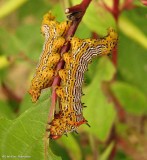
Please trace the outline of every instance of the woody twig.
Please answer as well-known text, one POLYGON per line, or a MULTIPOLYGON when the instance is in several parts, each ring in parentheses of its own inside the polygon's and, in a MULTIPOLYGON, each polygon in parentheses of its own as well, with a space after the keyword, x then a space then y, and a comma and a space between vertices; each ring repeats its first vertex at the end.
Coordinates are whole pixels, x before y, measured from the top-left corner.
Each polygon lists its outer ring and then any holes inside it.
MULTIPOLYGON (((65 9, 65 14, 68 14, 68 19, 72 21, 72 23, 70 27, 65 36, 66 44, 67 45, 64 45, 61 49, 61 55, 66 52, 68 52, 69 48, 70 48, 70 44, 68 40, 68 38, 73 36, 75 34, 76 30, 84 15, 89 5, 92 0, 83 0, 80 4, 73 6, 69 8, 65 9)), ((52 90, 51 101, 51 105, 49 115, 48 121, 50 122, 51 121, 53 116, 54 116, 55 107, 57 100, 57 96, 55 91, 55 87, 60 85, 60 81, 61 81, 60 77, 57 75, 54 79, 52 85, 52 90)), ((56 69, 59 70, 63 68, 65 63, 63 63, 65 62, 61 59, 57 65, 56 69)))

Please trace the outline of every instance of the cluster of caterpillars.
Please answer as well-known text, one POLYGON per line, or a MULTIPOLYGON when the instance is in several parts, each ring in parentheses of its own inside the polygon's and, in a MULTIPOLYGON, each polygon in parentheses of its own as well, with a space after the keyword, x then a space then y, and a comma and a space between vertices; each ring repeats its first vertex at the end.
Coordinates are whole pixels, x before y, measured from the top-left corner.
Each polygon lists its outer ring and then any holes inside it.
POLYGON ((84 74, 88 67, 88 65, 92 60, 95 57, 103 55, 107 55, 110 53, 117 43, 118 38, 117 34, 113 29, 109 29, 107 36, 99 39, 80 39, 76 37, 72 37, 70 40, 70 50, 62 55, 62 58, 59 52, 61 47, 65 42, 64 35, 71 23, 67 21, 62 23, 56 22, 50 12, 44 16, 42 28, 42 31, 45 36, 45 43, 43 49, 43 53, 39 62, 39 64, 36 70, 36 73, 32 81, 31 86, 29 92, 32 96, 32 100, 35 102, 38 99, 42 89, 46 88, 51 85, 52 80, 55 74, 59 75, 61 79, 61 85, 56 87, 56 93, 59 98, 59 109, 60 109, 59 113, 55 114, 54 118, 50 124, 50 138, 55 139, 59 138, 64 134, 74 131, 76 131, 78 127, 82 124, 87 124, 87 120, 83 116, 83 103, 81 102, 81 98, 83 94, 82 91, 82 86, 84 79, 84 74), (64 68, 58 71, 59 72, 55 71, 55 68, 61 57, 65 62, 64 68))

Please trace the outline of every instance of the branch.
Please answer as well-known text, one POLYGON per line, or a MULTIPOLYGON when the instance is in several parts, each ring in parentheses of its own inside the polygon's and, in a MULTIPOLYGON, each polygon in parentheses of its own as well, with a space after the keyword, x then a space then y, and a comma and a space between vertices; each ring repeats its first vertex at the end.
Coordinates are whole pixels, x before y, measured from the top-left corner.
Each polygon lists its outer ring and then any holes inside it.
MULTIPOLYGON (((65 39, 67 43, 61 48, 61 55, 66 52, 68 52, 69 48, 70 48, 70 44, 68 40, 68 38, 73 36, 76 31, 77 28, 85 13, 87 8, 88 8, 89 5, 92 0, 83 0, 80 4, 73 6, 69 8, 65 9, 65 14, 69 14, 68 17, 71 21, 72 19, 72 23, 70 27, 65 36, 65 39)), ((51 121, 54 114, 56 102, 57 102, 57 96, 55 91, 55 87, 59 85, 61 80, 59 76, 56 76, 54 79, 53 83, 52 84, 52 89, 51 102, 51 106, 50 108, 48 122, 50 122, 51 121)), ((61 59, 57 65, 56 71, 57 70, 59 70, 63 68, 65 63, 62 59, 61 59)))
POLYGON ((118 19, 120 13, 119 8, 119 0, 113 0, 113 12, 112 12, 114 17, 117 23, 118 19))

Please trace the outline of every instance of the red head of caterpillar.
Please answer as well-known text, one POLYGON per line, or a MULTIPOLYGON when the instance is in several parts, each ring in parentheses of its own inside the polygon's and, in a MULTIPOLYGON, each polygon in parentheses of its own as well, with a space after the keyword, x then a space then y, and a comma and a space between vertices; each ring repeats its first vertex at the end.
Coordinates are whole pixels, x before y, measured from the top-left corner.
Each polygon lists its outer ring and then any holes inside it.
POLYGON ((77 128, 82 124, 87 123, 87 122, 83 116, 83 105, 81 101, 81 98, 83 94, 82 91, 82 86, 84 79, 84 73, 87 69, 89 64, 94 57, 101 55, 105 55, 111 52, 111 51, 115 46, 117 44, 117 40, 118 38, 117 34, 113 29, 109 29, 108 34, 106 37, 99 39, 84 39, 84 40, 74 37, 72 37, 71 42, 71 47, 69 53, 67 53, 63 54, 63 58, 65 62, 65 68, 59 71, 59 75, 61 78, 61 86, 56 88, 56 92, 60 100, 61 105, 60 106, 60 111, 58 115, 54 117, 53 121, 51 122, 50 131, 50 138, 55 139, 56 139, 69 132, 76 131, 77 128))
POLYGON ((66 134, 70 132, 76 131, 78 127, 82 124, 87 123, 87 122, 83 116, 82 115, 76 116, 78 115, 75 115, 74 111, 66 111, 66 113, 62 111, 61 110, 57 116, 56 114, 56 118, 52 121, 50 125, 52 126, 52 129, 50 131, 50 138, 52 139, 56 139, 60 138, 63 134, 66 134))
POLYGON ((55 17, 49 11, 44 17, 42 23, 41 31, 45 37, 45 43, 44 41, 43 51, 39 61, 38 65, 36 69, 36 72, 31 82, 31 85, 29 91, 32 97, 32 101, 35 102, 36 102, 39 97, 41 93, 41 90, 46 88, 50 86, 52 84, 53 78, 55 74, 55 68, 57 64, 60 59, 60 55, 59 53, 60 49, 63 45, 65 41, 64 36, 64 35, 69 27, 70 26, 70 22, 67 21, 60 23, 56 21, 55 22, 55 17))

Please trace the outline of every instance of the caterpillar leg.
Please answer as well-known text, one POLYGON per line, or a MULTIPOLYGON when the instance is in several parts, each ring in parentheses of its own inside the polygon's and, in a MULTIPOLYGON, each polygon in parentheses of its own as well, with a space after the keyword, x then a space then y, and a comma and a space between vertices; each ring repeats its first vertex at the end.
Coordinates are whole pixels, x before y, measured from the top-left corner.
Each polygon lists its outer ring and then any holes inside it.
POLYGON ((62 37, 57 37, 59 38, 54 39, 52 50, 52 52, 57 52, 58 50, 59 49, 64 45, 65 41, 66 40, 62 37))
POLYGON ((56 88, 56 93, 58 96, 59 97, 63 100, 64 100, 64 92, 62 87, 58 86, 56 88))
POLYGON ((71 22, 69 21, 65 21, 63 22, 62 22, 59 24, 57 30, 58 28, 58 32, 60 36, 64 36, 67 31, 69 28, 71 24, 71 22))
POLYGON ((60 77, 64 82, 65 83, 67 79, 67 71, 65 69, 61 69, 60 71, 59 69, 59 75, 60 77))
POLYGON ((58 53, 54 53, 50 55, 47 61, 47 64, 48 68, 54 68, 56 66, 60 59, 60 54, 58 53))

